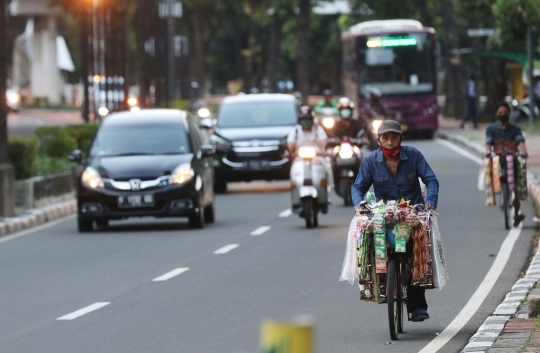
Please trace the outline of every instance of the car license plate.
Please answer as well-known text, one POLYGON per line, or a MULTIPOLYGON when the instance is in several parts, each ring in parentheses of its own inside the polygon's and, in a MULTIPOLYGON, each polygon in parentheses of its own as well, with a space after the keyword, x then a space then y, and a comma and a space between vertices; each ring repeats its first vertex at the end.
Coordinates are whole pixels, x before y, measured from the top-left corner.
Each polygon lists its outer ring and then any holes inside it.
POLYGON ((149 207, 154 205, 154 196, 150 194, 144 195, 139 194, 137 195, 118 196, 118 206, 122 208, 139 207, 149 207))
POLYGON ((266 168, 268 165, 268 161, 266 160, 249 160, 247 163, 247 169, 252 170, 260 170, 266 168))

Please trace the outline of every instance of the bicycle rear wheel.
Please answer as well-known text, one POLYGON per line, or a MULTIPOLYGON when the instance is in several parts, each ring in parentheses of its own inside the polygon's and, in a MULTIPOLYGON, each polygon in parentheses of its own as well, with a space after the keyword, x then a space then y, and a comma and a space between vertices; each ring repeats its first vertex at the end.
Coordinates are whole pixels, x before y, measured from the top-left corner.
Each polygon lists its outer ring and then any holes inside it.
POLYGON ((402 333, 403 319, 403 312, 401 292, 399 289, 401 286, 398 280, 398 269, 395 258, 388 261, 387 286, 387 294, 388 316, 390 336, 391 340, 398 340, 398 333, 402 333))
POLYGON ((507 182, 502 182, 501 185, 501 191, 503 203, 503 207, 505 223, 505 229, 509 230, 511 227, 511 206, 512 208, 510 201, 510 193, 507 182))

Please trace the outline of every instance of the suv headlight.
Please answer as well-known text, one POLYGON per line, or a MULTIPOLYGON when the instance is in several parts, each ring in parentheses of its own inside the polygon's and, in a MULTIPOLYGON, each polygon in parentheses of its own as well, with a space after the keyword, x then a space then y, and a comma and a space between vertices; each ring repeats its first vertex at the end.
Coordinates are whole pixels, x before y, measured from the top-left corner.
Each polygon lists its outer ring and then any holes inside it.
POLYGON ((169 183, 172 184, 183 184, 187 182, 193 178, 195 174, 193 169, 192 169, 190 164, 182 164, 174 169, 169 179, 169 183))
POLYGON ((94 189, 97 188, 103 188, 104 184, 102 179, 97 170, 91 167, 87 167, 83 173, 81 178, 82 184, 86 186, 94 189))

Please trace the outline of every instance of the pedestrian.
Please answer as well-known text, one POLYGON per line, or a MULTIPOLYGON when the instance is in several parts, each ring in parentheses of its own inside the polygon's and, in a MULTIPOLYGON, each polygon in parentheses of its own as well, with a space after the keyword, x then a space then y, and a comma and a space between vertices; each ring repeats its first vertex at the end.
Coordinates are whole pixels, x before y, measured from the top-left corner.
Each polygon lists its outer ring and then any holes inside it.
POLYGON ((466 121, 472 121, 474 129, 478 129, 477 112, 477 106, 476 87, 475 78, 473 74, 471 74, 467 82, 466 89, 466 94, 468 110, 467 116, 463 120, 460 126, 461 129, 464 129, 466 121))
POLYGON ((535 84, 534 85, 534 98, 536 105, 540 112, 540 75, 536 75, 534 79, 535 84))

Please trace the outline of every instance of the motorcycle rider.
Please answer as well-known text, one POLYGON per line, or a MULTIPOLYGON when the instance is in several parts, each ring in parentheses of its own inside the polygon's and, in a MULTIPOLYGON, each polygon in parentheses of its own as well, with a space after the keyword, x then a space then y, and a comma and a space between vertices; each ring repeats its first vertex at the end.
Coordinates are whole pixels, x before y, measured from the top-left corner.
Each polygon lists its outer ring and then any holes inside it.
MULTIPOLYGON (((373 185, 376 200, 410 200, 411 204, 425 204, 427 208, 436 209, 438 200, 439 183, 436 176, 420 151, 410 146, 402 146, 403 134, 401 126, 396 120, 384 120, 379 127, 377 141, 380 147, 369 154, 362 162, 358 176, 351 189, 352 198, 356 209, 358 209, 370 187, 373 185), (418 177, 426 185, 427 197, 424 201, 418 177)), ((412 316, 411 320, 419 322, 429 318, 428 307, 425 297, 425 288, 408 285, 407 289, 408 301, 408 309, 412 316)), ((390 236, 389 242, 391 245, 394 238, 390 236)))
MULTIPOLYGON (((527 149, 525 143, 525 139, 519 126, 509 123, 510 106, 504 101, 497 104, 496 109, 496 116, 498 121, 489 125, 486 130, 486 156, 489 157, 493 151, 496 154, 501 154, 504 152, 509 152, 515 155, 518 153, 518 146, 521 151, 520 155, 524 158, 528 157, 527 149)), ((525 215, 520 213, 520 206, 521 202, 519 197, 514 197, 514 227, 517 227, 525 219, 525 215)))
POLYGON ((322 127, 314 124, 314 114, 309 106, 301 106, 298 116, 298 123, 289 134, 287 139, 288 149, 293 156, 297 147, 307 142, 315 144, 323 151, 326 145, 327 139, 327 135, 322 127))
POLYGON ((337 110, 338 109, 338 105, 336 101, 332 98, 332 91, 328 89, 327 89, 323 91, 324 99, 320 101, 319 102, 314 108, 314 111, 318 113, 320 112, 322 108, 333 108, 337 110))
POLYGON ((347 97, 343 97, 339 99, 338 106, 338 110, 340 118, 336 123, 333 129, 333 133, 337 138, 341 138, 346 137, 355 138, 362 128, 360 122, 353 117, 355 107, 353 102, 347 97))
POLYGON ((382 100, 382 93, 377 88, 371 88, 369 95, 369 102, 366 104, 365 109, 366 115, 373 120, 374 119, 381 119, 383 120, 391 116, 391 111, 387 106, 382 100))

